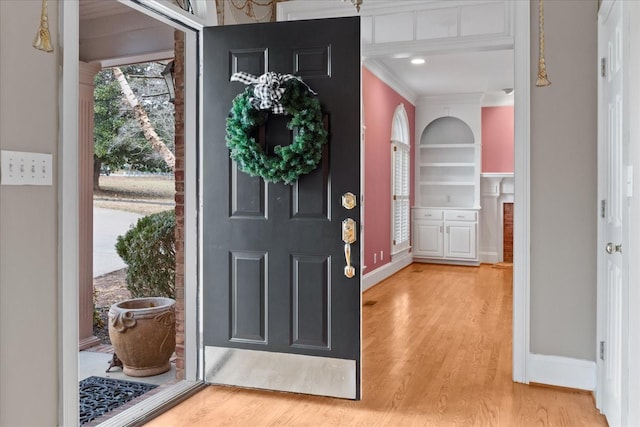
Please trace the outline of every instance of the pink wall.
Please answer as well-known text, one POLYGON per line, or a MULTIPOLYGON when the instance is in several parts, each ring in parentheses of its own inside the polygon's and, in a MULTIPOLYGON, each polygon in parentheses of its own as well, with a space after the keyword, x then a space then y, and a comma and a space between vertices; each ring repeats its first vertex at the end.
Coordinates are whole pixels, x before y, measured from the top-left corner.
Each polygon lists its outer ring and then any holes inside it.
POLYGON ((482 116, 482 172, 514 172, 514 106, 501 106, 499 107, 483 107, 481 112, 482 116))
POLYGON ((411 139, 411 203, 413 207, 414 169, 413 163, 415 142, 415 107, 364 67, 362 73, 362 87, 364 111, 365 139, 365 187, 364 194, 365 206, 364 219, 365 233, 364 264, 368 268, 362 274, 366 274, 390 262, 391 238, 391 229, 390 224, 391 218, 390 191, 391 181, 390 172, 391 168, 390 143, 392 121, 394 113, 399 104, 403 103, 408 116, 411 139), (374 253, 377 253, 377 261, 374 265, 374 253), (380 260, 380 251, 383 251, 383 259, 380 260))

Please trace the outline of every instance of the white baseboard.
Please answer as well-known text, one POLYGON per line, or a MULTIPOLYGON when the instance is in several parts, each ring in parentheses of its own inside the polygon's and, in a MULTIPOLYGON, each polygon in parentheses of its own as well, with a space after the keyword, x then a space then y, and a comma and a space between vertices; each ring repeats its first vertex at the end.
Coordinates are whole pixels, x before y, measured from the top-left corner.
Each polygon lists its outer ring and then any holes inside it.
POLYGON ((528 382, 532 382, 551 385, 592 391, 596 389, 597 379, 596 362, 578 359, 556 356, 552 356, 528 353, 526 370, 528 382))
POLYGON ((498 252, 480 251, 479 256, 480 262, 483 263, 492 263, 490 264, 498 263, 499 261, 498 252))
POLYGON ((413 257, 411 253, 408 253, 403 256, 397 258, 390 262, 363 276, 362 285, 362 292, 363 292, 379 283, 409 265, 413 262, 413 257))

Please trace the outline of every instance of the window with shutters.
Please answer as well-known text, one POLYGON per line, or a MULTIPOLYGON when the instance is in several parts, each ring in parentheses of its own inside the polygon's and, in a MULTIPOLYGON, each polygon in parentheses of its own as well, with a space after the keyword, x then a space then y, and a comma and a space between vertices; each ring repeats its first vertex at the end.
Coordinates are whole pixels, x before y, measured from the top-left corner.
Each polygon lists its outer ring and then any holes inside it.
POLYGON ((396 109, 393 119, 391 137, 391 206, 391 229, 392 233, 391 254, 393 255, 408 249, 410 244, 410 140, 408 119, 404 105, 400 104, 396 109))

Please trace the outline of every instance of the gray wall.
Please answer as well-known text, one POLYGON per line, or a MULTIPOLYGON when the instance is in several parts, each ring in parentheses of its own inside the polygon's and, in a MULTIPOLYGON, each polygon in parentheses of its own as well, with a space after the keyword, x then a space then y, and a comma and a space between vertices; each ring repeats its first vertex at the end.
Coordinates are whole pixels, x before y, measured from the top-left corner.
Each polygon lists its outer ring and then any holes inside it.
MULTIPOLYGON (((547 58, 552 87, 532 89, 532 189, 531 352, 595 360, 596 274, 595 261, 596 213, 596 1, 548 0, 546 4, 547 58)), ((52 187, 0 187, 0 426, 44 426, 56 424, 58 399, 58 370, 57 191, 55 180, 52 187)), ((0 148, 53 153, 55 159, 58 134, 58 50, 51 55, 31 48, 40 15, 40 1, 0 0, 0 148)), ((537 61, 537 2, 532 2, 532 60, 537 61)), ((57 0, 49 0, 49 22, 54 41, 58 43, 57 26, 57 0)))
POLYGON ((596 321, 597 158, 597 0, 547 0, 545 5, 546 64, 552 86, 535 88, 538 45, 538 1, 531 1, 531 59, 532 63, 531 126, 531 353, 564 356, 595 361, 596 321))
MULTIPOLYGON (((58 386, 58 355, 57 228, 57 189, 54 170, 54 185, 49 187, 18 187, 0 186, 0 426, 48 426, 57 424, 58 386)), ((0 149, 53 153, 55 166, 58 137, 58 49, 53 53, 38 52, 31 46, 39 24, 41 1, 12 1, 0 0, 0 149)), ((57 27, 58 17, 56 0, 49 0, 49 23, 54 42, 58 42, 57 27)))

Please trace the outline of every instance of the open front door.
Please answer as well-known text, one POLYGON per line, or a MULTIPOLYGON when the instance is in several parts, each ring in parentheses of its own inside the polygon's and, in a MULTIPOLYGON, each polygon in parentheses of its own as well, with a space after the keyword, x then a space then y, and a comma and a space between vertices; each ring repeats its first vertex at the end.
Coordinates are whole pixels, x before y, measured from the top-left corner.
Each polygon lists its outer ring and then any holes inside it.
MULTIPOLYGON (((202 157, 203 234, 203 326, 205 381, 212 383, 359 399, 361 337, 360 204, 350 209, 343 206, 342 196, 350 191, 360 201, 361 159, 360 79, 361 71, 359 17, 205 28, 203 44, 204 137, 202 157), (244 72, 257 76, 270 72, 299 76, 316 94, 321 104, 329 137, 319 167, 293 184, 269 183, 241 172, 230 158, 225 142, 225 124, 234 97, 246 89, 243 83, 229 81, 234 72, 244 72), (354 222, 357 236, 350 253, 356 276, 349 278, 345 274, 346 261, 342 222, 350 217, 354 222)), ((294 133, 285 128, 291 116, 271 115, 255 136, 269 153, 277 145, 288 145, 294 133)))

